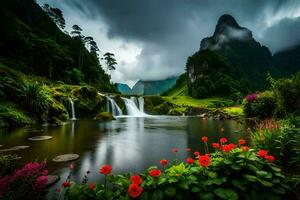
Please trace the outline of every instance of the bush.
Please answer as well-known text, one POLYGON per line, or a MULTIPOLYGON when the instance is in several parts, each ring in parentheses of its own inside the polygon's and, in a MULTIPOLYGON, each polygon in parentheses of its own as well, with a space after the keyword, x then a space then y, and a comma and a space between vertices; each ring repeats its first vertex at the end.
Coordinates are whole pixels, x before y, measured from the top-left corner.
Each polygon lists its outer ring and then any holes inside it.
POLYGON ((20 97, 23 105, 29 108, 29 110, 38 113, 42 113, 48 110, 51 97, 50 94, 49 89, 46 85, 40 86, 38 83, 34 82, 33 83, 29 83, 25 85, 21 91, 20 97))
POLYGON ((43 193, 47 183, 47 178, 48 172, 46 169, 46 162, 39 163, 35 162, 33 163, 29 163, 25 165, 22 169, 20 169, 9 175, 4 176, 0 178, 0 198, 7 200, 17 200, 21 199, 25 200, 34 199, 44 199, 43 193))
MULTIPOLYGON (((138 175, 125 174, 121 175, 110 175, 111 167, 106 165, 102 167, 100 171, 111 184, 108 188, 106 184, 86 184, 86 180, 83 184, 77 184, 68 180, 62 184, 66 189, 66 196, 69 200, 86 199, 130 199, 132 198, 145 199, 228 199, 232 200, 239 199, 281 199, 289 188, 284 182, 285 177, 279 168, 273 163, 274 157, 265 153, 264 150, 256 151, 245 146, 238 147, 234 144, 227 144, 224 140, 222 144, 215 144, 216 152, 208 155, 198 156, 194 158, 188 158, 186 162, 178 163, 177 158, 171 164, 167 165, 168 160, 161 160, 162 167, 151 167, 145 172, 138 175)), ((176 157, 178 149, 173 150, 176 157)), ((245 144, 245 139, 241 143, 245 144)), ((205 145, 207 149, 206 141, 205 145)))
POLYGON ((17 126, 26 125, 34 123, 34 121, 23 112, 15 107, 13 104, 10 104, 2 103, 2 105, 0 105, 0 127, 17 126))
POLYGON ((275 111, 277 107, 277 104, 276 99, 273 92, 271 91, 265 91, 265 92, 257 94, 253 94, 249 95, 245 98, 243 103, 244 111, 245 115, 248 117, 257 117, 261 119, 263 119, 268 118, 273 116, 275 111))
POLYGON ((275 80, 271 78, 269 78, 271 83, 271 88, 274 93, 278 103, 279 109, 278 107, 278 112, 279 116, 280 114, 284 116, 288 114, 288 113, 292 113, 298 115, 300 114, 300 73, 298 73, 288 78, 275 80))

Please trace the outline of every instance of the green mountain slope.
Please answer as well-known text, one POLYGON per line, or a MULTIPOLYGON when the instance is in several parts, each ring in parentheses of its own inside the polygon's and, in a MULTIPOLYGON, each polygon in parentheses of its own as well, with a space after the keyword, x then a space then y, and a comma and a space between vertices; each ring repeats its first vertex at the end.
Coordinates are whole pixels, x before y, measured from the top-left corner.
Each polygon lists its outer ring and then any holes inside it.
POLYGON ((34 0, 11 0, 7 1, 1 1, 0 6, 0 24, 1 28, 0 35, 0 63, 25 73, 41 76, 53 80, 57 80, 72 84, 87 83, 95 86, 102 91, 115 91, 114 87, 110 84, 110 80, 109 76, 105 74, 101 67, 96 54, 88 51, 79 37, 71 37, 60 30, 34 0))

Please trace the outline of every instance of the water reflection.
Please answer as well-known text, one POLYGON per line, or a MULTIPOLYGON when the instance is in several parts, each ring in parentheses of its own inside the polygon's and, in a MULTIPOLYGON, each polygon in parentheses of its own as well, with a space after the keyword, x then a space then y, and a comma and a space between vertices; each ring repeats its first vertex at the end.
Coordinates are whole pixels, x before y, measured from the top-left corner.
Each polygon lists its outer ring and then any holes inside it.
MULTIPOLYGON (((22 156, 20 164, 30 161, 38 159, 38 160, 47 159, 50 173, 60 175, 63 181, 67 177, 68 173, 68 163, 55 163, 50 160, 57 155, 68 153, 76 153, 81 156, 79 160, 75 162, 75 168, 72 179, 80 181, 87 170, 91 171, 88 181, 100 181, 103 177, 98 173, 100 165, 109 164, 113 166, 113 173, 135 172, 139 172, 148 168, 149 166, 158 165, 161 159, 172 159, 173 155, 171 150, 174 146, 180 149, 179 156, 183 161, 188 155, 184 150, 187 146, 195 150, 202 150, 201 137, 205 135, 209 137, 210 142, 216 141, 222 136, 227 137, 236 142, 240 137, 244 137, 245 127, 234 121, 218 121, 199 118, 201 117, 150 117, 148 118, 119 118, 111 122, 102 123, 95 121, 89 121, 81 120, 73 121, 64 126, 56 127, 42 127, 20 128, 12 130, 0 130, 0 144, 5 145, 3 148, 7 148, 18 145, 29 145, 30 148, 16 153, 22 156), (27 138, 37 135, 51 135, 54 139, 45 141, 28 141, 27 138), (220 127, 224 127, 225 131, 220 131, 220 127), (241 132, 239 134, 235 133, 237 131, 241 132)), ((61 184, 58 183, 54 188, 61 184)))

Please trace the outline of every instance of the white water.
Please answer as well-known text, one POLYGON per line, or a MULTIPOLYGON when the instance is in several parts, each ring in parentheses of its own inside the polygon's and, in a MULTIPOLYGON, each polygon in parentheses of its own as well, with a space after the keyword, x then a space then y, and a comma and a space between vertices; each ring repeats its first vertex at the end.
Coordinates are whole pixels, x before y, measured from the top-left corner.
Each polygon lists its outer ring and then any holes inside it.
POLYGON ((115 101, 114 100, 114 99, 107 96, 106 97, 108 101, 107 106, 107 111, 110 112, 110 110, 113 116, 118 116, 123 115, 122 111, 115 101), (111 106, 111 111, 110 109, 111 106))
POLYGON ((148 116, 147 114, 142 111, 144 110, 143 103, 139 103, 140 107, 140 109, 138 108, 136 102, 135 104, 135 99, 137 98, 129 98, 131 99, 123 98, 122 96, 122 98, 124 101, 126 108, 127 112, 127 116, 136 117, 143 117, 148 116))
POLYGON ((76 120, 76 118, 74 104, 73 100, 70 98, 69 99, 71 107, 72 116, 71 120, 76 120))
POLYGON ((142 112, 144 112, 144 98, 143 97, 139 97, 138 100, 139 106, 139 110, 142 112))

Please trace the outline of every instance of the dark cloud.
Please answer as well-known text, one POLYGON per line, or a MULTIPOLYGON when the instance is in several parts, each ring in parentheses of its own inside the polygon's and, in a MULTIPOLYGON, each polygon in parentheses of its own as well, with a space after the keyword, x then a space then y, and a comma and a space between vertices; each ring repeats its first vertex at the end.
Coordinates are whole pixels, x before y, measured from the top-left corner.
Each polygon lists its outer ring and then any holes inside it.
POLYGON ((122 74, 123 82, 126 79, 132 80, 139 79, 159 79, 174 75, 178 75, 184 71, 186 58, 198 49, 202 38, 212 35, 218 19, 221 15, 227 13, 233 15, 239 24, 251 30, 256 38, 264 44, 268 45, 272 52, 288 47, 299 41, 299 31, 300 21, 298 17, 300 16, 300 1, 294 0, 256 0, 172 0, 83 0, 40 0, 40 2, 50 2, 58 7, 63 4, 64 8, 69 9, 68 13, 75 12, 79 12, 89 20, 94 21, 100 20, 107 25, 107 37, 112 40, 117 39, 125 43, 129 42, 139 44, 141 51, 136 57, 137 61, 134 63, 134 67, 125 67, 125 62, 121 61, 124 65, 119 67, 119 74, 122 74))

